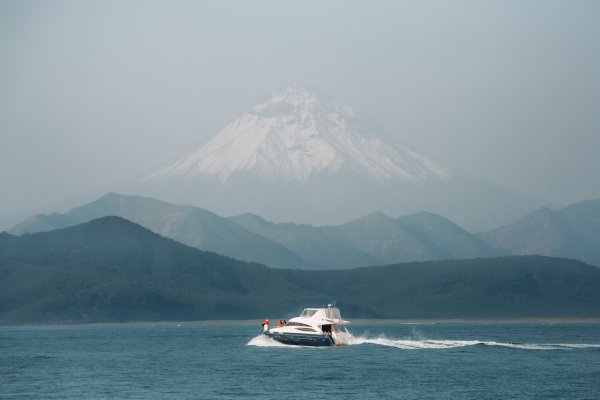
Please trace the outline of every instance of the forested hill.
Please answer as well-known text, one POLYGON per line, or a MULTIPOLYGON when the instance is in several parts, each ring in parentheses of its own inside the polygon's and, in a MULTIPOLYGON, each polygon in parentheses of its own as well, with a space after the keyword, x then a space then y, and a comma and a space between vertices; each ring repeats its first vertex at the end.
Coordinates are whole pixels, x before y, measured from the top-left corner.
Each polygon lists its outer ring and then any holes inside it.
POLYGON ((272 318, 289 318, 306 306, 318 306, 335 298, 347 318, 368 317, 389 318, 600 317, 600 269, 575 260, 534 256, 518 256, 469 260, 414 263, 336 271, 315 271, 271 269, 261 265, 243 262, 183 245, 155 234, 138 225, 118 217, 106 217, 69 228, 18 237, 3 233, 0 240, 0 324, 131 321, 272 318))

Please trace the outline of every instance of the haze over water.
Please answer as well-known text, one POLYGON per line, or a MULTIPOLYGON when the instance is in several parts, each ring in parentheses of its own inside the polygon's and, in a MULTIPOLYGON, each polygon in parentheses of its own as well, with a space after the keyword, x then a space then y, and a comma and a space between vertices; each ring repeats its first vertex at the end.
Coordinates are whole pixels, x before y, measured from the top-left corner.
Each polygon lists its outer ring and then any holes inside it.
POLYGON ((356 110, 375 117, 396 141, 457 171, 523 192, 558 206, 600 197, 597 181, 599 162, 600 46, 600 3, 593 1, 484 1, 423 2, 419 1, 363 2, 328 1, 291 4, 277 1, 127 1, 51 1, 5 0, 0 3, 0 185, 0 215, 63 210, 94 198, 127 181, 148 172, 201 145, 254 104, 291 81, 305 82, 356 110))
MULTIPOLYGON (((11 323, 57 321, 137 320, 173 317, 173 311, 200 310, 190 318, 219 318, 210 307, 244 318, 239 309, 284 305, 261 280, 259 299, 237 280, 242 263, 178 246, 120 218, 106 218, 55 234, 14 236, 1 232, 41 212, 41 225, 58 229, 71 224, 57 214, 113 193, 136 194, 132 184, 206 144, 237 117, 254 118, 246 112, 292 81, 304 83, 382 126, 381 136, 404 148, 443 181, 455 174, 486 189, 470 192, 457 185, 455 191, 484 206, 488 197, 500 202, 476 216, 472 204, 458 201, 479 224, 495 210, 512 214, 464 232, 465 244, 480 240, 470 235, 510 223, 543 205, 550 207, 534 215, 533 234, 519 237, 520 228, 488 237, 496 249, 508 249, 515 254, 538 254, 540 249, 559 249, 555 261, 514 257, 500 261, 495 272, 526 271, 497 280, 464 274, 414 287, 414 298, 386 276, 375 281, 388 292, 371 286, 366 269, 353 280, 367 285, 355 293, 354 311, 371 315, 394 295, 410 307, 390 306, 388 310, 425 314, 423 308, 409 306, 432 294, 439 296, 432 316, 445 304, 447 316, 465 304, 489 307, 472 315, 481 316, 500 303, 499 314, 551 312, 597 317, 598 270, 575 259, 598 264, 598 203, 589 201, 559 213, 549 210, 600 197, 600 45, 600 2, 552 0, 356 1, 332 0, 294 3, 281 1, 119 0, 0 0, 0 215, 2 286, 0 313, 11 323), (528 200, 521 208, 497 194, 506 192, 528 200), (360 296, 380 298, 366 306, 360 296), (108 247, 97 246, 103 237, 108 247)), ((356 339, 348 347, 320 348, 283 347, 261 335, 259 321, 0 327, 0 399, 354 399, 544 399, 595 400, 600 398, 600 323, 468 323, 414 324, 358 322, 349 326, 356 339)), ((274 249, 272 254, 295 257, 294 252, 215 215, 212 233, 232 232, 231 248, 274 249)), ((290 157, 271 169, 280 173, 291 159, 309 168, 324 164, 308 148, 326 149, 308 129, 304 140, 267 141, 290 157)), ((241 207, 223 216, 250 212, 241 201, 268 193, 242 177, 248 192, 215 196, 221 206, 226 198, 241 207)), ((348 145, 361 140, 343 142, 369 166, 379 165, 392 153, 372 141, 372 152, 348 145)), ((334 224, 367 215, 398 232, 399 210, 388 217, 375 205, 334 224)), ((268 195, 277 222, 300 221, 290 217, 291 202, 268 195)), ((360 194, 397 206, 407 193, 359 189, 360 194)), ((302 303, 311 286, 297 277, 284 282, 302 303)), ((234 160, 218 157, 212 165, 249 166, 241 157, 249 147, 242 144, 234 160)), ((363 251, 340 242, 340 252, 322 254, 358 258, 363 251)), ((292 126, 285 114, 262 131, 282 136, 280 126, 292 126)), ((155 198, 198 207, 197 202, 164 198, 176 192, 159 186, 155 198)), ((340 190, 341 200, 330 201, 337 211, 359 197, 340 190)), ((249 264, 248 283, 273 270, 249 264)), ((334 243, 322 235, 297 247, 314 252, 314 243, 334 243)), ((297 256, 299 266, 331 265, 326 261, 297 256)), ((439 246, 445 256, 483 264, 479 254, 458 257, 439 246)), ((298 193, 279 185, 274 191, 304 203, 298 193)), ((429 192, 429 198, 448 205, 448 192, 429 192)), ((353 284, 339 285, 339 271, 331 286, 351 293, 353 284)), ((195 186, 204 202, 215 191, 195 186)), ((173 220, 147 214, 171 230, 173 220)), ((179 233, 200 224, 188 218, 179 233)), ((432 211, 416 196, 417 211, 432 211)), ((315 169, 307 168, 299 176, 312 177, 315 169)), ((334 225, 317 216, 315 225, 334 225)), ((399 262, 385 259, 359 265, 399 262)), ((247 124, 247 132, 257 133, 256 125, 247 124)), ((438 247, 415 228, 418 237, 438 247)))

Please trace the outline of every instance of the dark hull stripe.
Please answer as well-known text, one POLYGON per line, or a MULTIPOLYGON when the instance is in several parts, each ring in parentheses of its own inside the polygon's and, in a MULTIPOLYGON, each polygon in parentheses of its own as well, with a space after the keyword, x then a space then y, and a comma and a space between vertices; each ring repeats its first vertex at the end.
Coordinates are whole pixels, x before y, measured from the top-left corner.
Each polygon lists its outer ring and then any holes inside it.
POLYGON ((331 337, 326 335, 312 335, 294 334, 290 333, 282 334, 274 332, 266 335, 281 343, 290 345, 309 346, 333 346, 334 343, 331 337))

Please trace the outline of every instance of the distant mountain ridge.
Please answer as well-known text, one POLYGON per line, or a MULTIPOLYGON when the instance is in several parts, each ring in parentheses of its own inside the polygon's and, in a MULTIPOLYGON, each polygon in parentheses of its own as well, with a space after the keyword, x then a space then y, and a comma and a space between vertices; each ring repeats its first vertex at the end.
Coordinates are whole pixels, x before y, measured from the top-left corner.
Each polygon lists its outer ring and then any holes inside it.
POLYGON ((275 224, 250 214, 226 218, 196 207, 174 205, 149 198, 120 195, 111 193, 95 201, 73 209, 65 214, 40 215, 27 220, 11 229, 10 233, 19 235, 62 228, 106 216, 118 216, 128 219, 164 236, 203 250, 211 251, 241 260, 259 262, 273 267, 315 269, 346 268, 411 261, 418 261, 496 256, 503 253, 490 247, 481 240, 440 216, 429 213, 421 213, 396 219, 377 213, 337 226, 314 227, 309 225, 287 224, 275 224))
POLYGON ((274 266, 301 267, 305 266, 300 258, 281 245, 249 231, 230 221, 206 210, 196 207, 174 205, 150 198, 135 196, 128 196, 110 193, 90 203, 75 208, 64 214, 40 215, 31 218, 9 230, 11 234, 21 235, 25 233, 41 232, 75 225, 105 216, 118 216, 133 221, 159 234, 191 246, 248 261, 254 261, 274 266))
POLYGON ((242 260, 257 262, 278 268, 333 269, 403 262, 534 254, 577 259, 600 266, 600 200, 584 201, 556 211, 545 208, 538 209, 512 224, 484 233, 472 234, 437 214, 424 212, 398 218, 392 218, 382 213, 373 213, 338 226, 318 226, 290 223, 273 223, 251 213, 225 218, 197 207, 175 205, 149 198, 111 193, 85 205, 73 209, 65 214, 38 215, 22 222, 8 231, 12 234, 19 235, 68 227, 100 217, 114 215, 129 219, 157 233, 191 246, 242 260))
POLYGON ((545 208, 541 208, 513 223, 478 235, 491 246, 505 250, 514 255, 533 254, 574 258, 596 265, 600 266, 600 199, 577 203, 556 211, 545 208))
POLYGON ((0 235, 0 324, 110 322, 175 320, 284 318, 296 314, 302 308, 336 298, 347 317, 406 318, 600 317, 600 269, 578 261, 536 256, 523 256, 417 263, 333 271, 311 271, 272 269, 253 263, 247 263, 193 248, 163 237, 127 220, 117 217, 105 217, 71 227, 19 237, 4 233, 0 235))

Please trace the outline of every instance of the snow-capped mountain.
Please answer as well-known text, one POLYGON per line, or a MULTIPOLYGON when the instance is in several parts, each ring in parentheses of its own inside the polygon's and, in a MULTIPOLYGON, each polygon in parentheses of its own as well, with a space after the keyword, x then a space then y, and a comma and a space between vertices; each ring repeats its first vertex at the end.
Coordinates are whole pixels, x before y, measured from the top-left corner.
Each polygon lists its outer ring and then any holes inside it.
POLYGON ((148 196, 175 203, 195 205, 225 216, 247 213, 254 213, 275 222, 292 222, 318 225, 336 225, 376 211, 395 217, 426 211, 437 213, 472 231, 485 231, 514 220, 543 205, 537 200, 488 183, 465 179, 450 169, 423 155, 394 143, 376 122, 332 101, 324 101, 302 85, 291 85, 275 93, 267 100, 256 105, 222 130, 209 142, 185 155, 175 162, 148 175, 133 185, 113 188, 115 191, 148 196))
POLYGON ((448 180, 452 172, 447 168, 418 153, 386 141, 369 127, 365 120, 348 107, 332 102, 322 100, 304 86, 291 85, 273 94, 270 99, 253 107, 250 111, 228 125, 206 144, 170 165, 150 175, 147 179, 167 179, 175 177, 185 177, 212 176, 224 182, 237 173, 248 172, 267 180, 305 181, 315 174, 330 173, 346 170, 370 180, 383 181, 393 179, 410 182, 429 180, 448 180))

